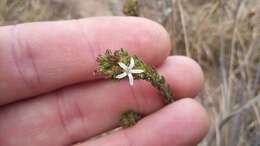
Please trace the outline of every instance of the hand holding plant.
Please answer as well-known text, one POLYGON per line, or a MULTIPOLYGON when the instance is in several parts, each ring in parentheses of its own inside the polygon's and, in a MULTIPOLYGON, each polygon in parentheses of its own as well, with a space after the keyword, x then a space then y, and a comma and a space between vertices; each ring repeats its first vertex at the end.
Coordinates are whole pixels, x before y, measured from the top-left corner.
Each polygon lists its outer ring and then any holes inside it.
POLYGON ((198 64, 191 59, 181 56, 168 56, 170 49, 170 42, 166 31, 159 25, 146 19, 130 17, 99 17, 79 20, 23 24, 15 26, 0 27, 0 145, 7 146, 110 146, 189 146, 196 145, 207 134, 208 124, 208 117, 203 107, 192 98, 198 93, 202 86, 203 80, 203 74, 198 64), (132 124, 130 128, 122 129, 93 139, 94 136, 110 131, 117 127, 122 114, 128 118, 121 118, 122 123, 126 125, 132 124), (115 80, 123 80, 118 83, 92 74, 99 66, 105 77, 115 80), (128 49, 105 53, 107 48, 117 49, 122 47, 128 49), (95 62, 99 54, 104 55, 99 57, 99 63, 95 62), (176 99, 176 101, 164 107, 165 103, 169 103, 176 99), (174 99, 171 91, 174 93, 174 99))

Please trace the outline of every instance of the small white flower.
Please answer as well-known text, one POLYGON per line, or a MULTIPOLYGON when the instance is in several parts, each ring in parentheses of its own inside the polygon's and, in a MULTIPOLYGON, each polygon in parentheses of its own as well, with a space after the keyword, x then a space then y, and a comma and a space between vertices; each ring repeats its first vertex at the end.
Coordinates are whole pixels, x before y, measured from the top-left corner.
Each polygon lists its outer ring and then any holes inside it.
POLYGON ((133 80, 134 82, 133 75, 131 74, 143 73, 144 71, 140 69, 133 69, 134 65, 135 65, 134 60, 131 56, 129 67, 128 65, 127 67, 124 63, 120 62, 118 64, 124 71, 124 72, 116 76, 116 78, 121 79, 127 76, 128 76, 129 80, 129 83, 132 87, 133 83, 133 80))

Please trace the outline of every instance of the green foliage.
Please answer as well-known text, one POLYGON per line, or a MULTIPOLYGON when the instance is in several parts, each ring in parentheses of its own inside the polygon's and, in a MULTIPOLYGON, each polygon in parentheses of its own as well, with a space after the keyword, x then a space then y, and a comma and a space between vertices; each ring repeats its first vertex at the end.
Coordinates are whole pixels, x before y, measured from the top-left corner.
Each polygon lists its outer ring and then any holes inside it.
POLYGON ((123 113, 120 120, 120 126, 124 127, 125 128, 134 126, 142 117, 141 114, 138 113, 133 111, 128 111, 124 113, 123 113))
MULTIPOLYGON (((174 101, 174 97, 169 85, 166 82, 163 76, 162 76, 154 69, 148 65, 146 64, 136 56, 135 55, 133 56, 129 55, 127 51, 123 49, 119 49, 121 50, 116 50, 114 53, 109 50, 107 50, 105 54, 101 55, 97 58, 97 62, 99 63, 99 67, 98 72, 100 72, 108 78, 114 80, 121 80, 115 77, 125 71, 117 64, 120 62, 125 63, 123 64, 129 65, 130 63, 130 59, 133 58, 135 63, 135 68, 140 69, 144 71, 143 73, 135 74, 133 74, 134 79, 141 80, 145 80, 151 83, 154 87, 158 89, 161 94, 164 98, 165 104, 168 104, 174 101)), ((123 114, 121 119, 120 121, 120 125, 124 127, 128 127, 133 126, 139 119, 140 121, 140 114, 132 111, 128 111, 123 114)))
POLYGON ((126 1, 123 7, 123 13, 128 16, 139 16, 140 14, 139 15, 140 11, 139 13, 139 8, 137 0, 126 0, 126 1))
POLYGON ((174 101, 174 97, 169 85, 166 82, 163 76, 160 75, 155 69, 150 66, 146 64, 136 56, 135 55, 133 56, 129 55, 127 51, 123 49, 119 49, 121 50, 116 50, 114 53, 109 50, 107 50, 105 54, 101 55, 97 58, 97 62, 99 63, 99 67, 98 72, 100 72, 106 76, 107 78, 115 80, 121 80, 116 78, 117 75, 125 71, 117 64, 121 62, 128 65, 130 64, 130 58, 133 58, 135 63, 135 67, 144 71, 144 73, 137 74, 133 74, 134 79, 139 80, 145 80, 149 82, 156 88, 157 88, 164 98, 164 100, 166 104, 170 103, 174 101))

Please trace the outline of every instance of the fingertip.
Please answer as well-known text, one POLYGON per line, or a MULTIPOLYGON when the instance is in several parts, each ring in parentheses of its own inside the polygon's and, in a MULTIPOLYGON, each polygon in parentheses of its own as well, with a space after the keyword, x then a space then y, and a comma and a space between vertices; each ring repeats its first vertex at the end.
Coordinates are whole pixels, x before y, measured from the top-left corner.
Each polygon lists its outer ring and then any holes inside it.
POLYGON ((200 142, 203 137, 205 137, 208 132, 209 126, 209 117, 207 112, 203 106, 200 103, 193 99, 189 98, 184 98, 175 103, 171 105, 172 107, 172 111, 171 113, 177 112, 177 119, 183 119, 181 125, 184 127, 188 127, 185 129, 189 129, 186 133, 184 132, 188 140, 189 137, 193 139, 192 140, 193 144, 196 144, 200 142))
MULTIPOLYGON (((144 59, 144 61, 154 66, 156 66, 163 63, 167 57, 170 53, 171 49, 171 43, 169 35, 165 28, 160 24, 156 22, 146 18, 140 17, 121 17, 122 20, 129 19, 126 21, 131 21, 133 26, 137 26, 137 31, 140 32, 136 35, 134 34, 131 36, 136 36, 135 41, 133 44, 138 44, 135 47, 137 46, 138 50, 139 51, 143 53, 137 53, 140 54, 148 54, 144 56, 139 56, 144 59), (145 48, 140 48, 141 46, 145 46, 145 48)), ((130 52, 136 49, 137 48, 128 48, 130 52)), ((129 33, 132 33, 136 30, 132 29, 129 33)), ((137 52, 132 52, 135 53, 137 52)))
POLYGON ((185 98, 171 104, 140 122, 137 126, 129 130, 129 135, 135 135, 130 139, 138 139, 142 145, 163 145, 167 146, 174 145, 182 146, 191 145, 195 145, 199 143, 206 135, 208 131, 209 125, 209 120, 208 115, 204 108, 196 101, 190 98, 185 98), (146 133, 157 133, 155 134, 151 134, 147 137, 146 133))
POLYGON ((184 56, 172 56, 167 58, 167 59, 160 69, 163 73, 165 75, 166 79, 170 84, 177 99, 178 98, 191 97, 195 97, 202 88, 203 87, 204 79, 203 71, 202 70, 198 63, 192 59, 184 56))
MULTIPOLYGON (((158 50, 158 53, 163 53, 160 55, 158 54, 157 56, 162 58, 164 59, 160 59, 164 61, 165 60, 168 55, 169 57, 172 48, 171 47, 171 42, 169 34, 165 28, 160 24, 154 21, 150 20, 146 18, 142 18, 138 17, 139 19, 143 19, 144 20, 148 22, 146 23, 151 23, 151 25, 152 25, 154 29, 153 30, 155 34, 157 37, 154 41, 159 47, 157 48, 162 48, 158 50)), ((156 59, 155 57, 154 59, 156 59)))

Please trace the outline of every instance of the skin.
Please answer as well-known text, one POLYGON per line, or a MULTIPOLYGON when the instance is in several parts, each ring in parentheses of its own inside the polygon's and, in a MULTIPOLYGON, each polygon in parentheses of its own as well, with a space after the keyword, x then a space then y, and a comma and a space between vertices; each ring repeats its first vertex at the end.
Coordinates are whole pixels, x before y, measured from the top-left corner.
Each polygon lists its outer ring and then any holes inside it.
POLYGON ((0 27, 0 137, 0 145, 11 146, 67 146, 71 145, 82 146, 190 146, 198 144, 207 133, 209 124, 208 116, 204 108, 192 98, 202 89, 204 79, 202 71, 199 65, 191 59, 183 56, 168 56, 171 46, 167 32, 159 24, 143 18, 127 17, 96 17, 87 19, 52 22, 40 22, 0 27), (134 86, 130 87, 127 80, 116 82, 107 80, 93 73, 97 67, 96 58, 98 54, 103 54, 107 48, 113 49, 127 48, 130 53, 135 54, 149 64, 157 67, 159 72, 165 76, 178 100, 163 108, 163 99, 151 85, 144 81, 134 81, 134 86), (129 108, 148 115, 132 128, 118 130, 101 137, 92 138, 116 127, 121 114, 129 108))

